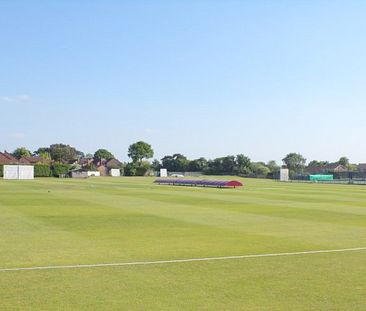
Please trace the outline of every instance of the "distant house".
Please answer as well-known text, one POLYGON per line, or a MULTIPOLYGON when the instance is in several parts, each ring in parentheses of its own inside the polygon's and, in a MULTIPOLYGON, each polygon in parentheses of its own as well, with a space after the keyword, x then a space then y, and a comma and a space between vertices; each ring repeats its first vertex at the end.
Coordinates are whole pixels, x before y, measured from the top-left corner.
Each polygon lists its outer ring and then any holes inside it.
POLYGON ((346 167, 337 163, 331 163, 324 166, 316 167, 308 167, 306 168, 306 172, 309 174, 321 174, 334 173, 338 173, 347 172, 348 170, 346 167))
POLYGON ((330 172, 339 173, 346 172, 348 171, 347 167, 344 166, 336 163, 332 163, 330 164, 329 164, 325 166, 329 173, 330 172))
POLYGON ((94 161, 94 165, 96 166, 98 171, 99 171, 101 176, 106 176, 110 175, 110 170, 113 169, 117 169, 121 168, 122 163, 119 160, 115 159, 106 160, 104 159, 100 159, 102 160, 98 160, 94 161))
POLYGON ((0 165, 18 164, 19 164, 19 160, 9 153, 5 151, 4 152, 0 152, 0 165))
POLYGON ((93 158, 81 158, 78 160, 78 164, 79 164, 83 167, 91 165, 93 162, 94 161, 93 158))
POLYGON ((357 165, 357 168, 358 172, 364 172, 362 173, 366 172, 366 163, 361 163, 357 165))

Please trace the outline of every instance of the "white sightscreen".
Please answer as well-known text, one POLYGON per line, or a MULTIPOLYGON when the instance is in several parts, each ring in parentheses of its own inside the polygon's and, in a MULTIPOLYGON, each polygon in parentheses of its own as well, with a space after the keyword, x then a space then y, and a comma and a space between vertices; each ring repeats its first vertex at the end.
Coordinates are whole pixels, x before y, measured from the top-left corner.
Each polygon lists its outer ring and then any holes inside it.
POLYGON ((289 181, 289 170, 287 169, 280 169, 280 181, 289 181))
POLYGON ((26 166, 20 165, 18 166, 19 170, 19 179, 34 179, 34 167, 32 166, 26 166))
POLYGON ((168 176, 167 171, 167 169, 160 169, 160 177, 167 177, 168 176))
POLYGON ((3 178, 6 179, 18 179, 19 174, 18 173, 18 166, 16 165, 4 165, 3 170, 3 178))
POLYGON ((110 175, 113 177, 119 177, 120 175, 120 170, 118 169, 111 169, 110 171, 110 175))
POLYGON ((3 176, 4 174, 4 179, 34 179, 34 167, 32 166, 18 165, 5 165, 4 167, 3 176))

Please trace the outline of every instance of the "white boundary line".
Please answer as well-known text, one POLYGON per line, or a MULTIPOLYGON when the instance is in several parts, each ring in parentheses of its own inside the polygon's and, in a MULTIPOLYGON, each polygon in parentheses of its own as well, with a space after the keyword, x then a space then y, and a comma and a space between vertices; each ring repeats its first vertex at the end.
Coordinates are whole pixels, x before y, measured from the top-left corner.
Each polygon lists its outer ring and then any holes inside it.
POLYGON ((15 271, 22 271, 43 270, 66 269, 88 268, 103 267, 133 266, 142 265, 156 265, 160 264, 181 263, 207 261, 229 260, 254 258, 269 257, 289 256, 306 255, 313 254, 332 253, 347 252, 358 251, 362 251, 366 250, 366 247, 359 247, 357 248, 331 249, 332 250, 321 250, 303 251, 297 252, 275 253, 259 254, 243 255, 235 256, 213 257, 199 258, 181 259, 171 260, 149 261, 126 262, 118 263, 109 263, 89 264, 67 265, 43 266, 28 267, 6 268, 0 268, 0 272, 15 271))

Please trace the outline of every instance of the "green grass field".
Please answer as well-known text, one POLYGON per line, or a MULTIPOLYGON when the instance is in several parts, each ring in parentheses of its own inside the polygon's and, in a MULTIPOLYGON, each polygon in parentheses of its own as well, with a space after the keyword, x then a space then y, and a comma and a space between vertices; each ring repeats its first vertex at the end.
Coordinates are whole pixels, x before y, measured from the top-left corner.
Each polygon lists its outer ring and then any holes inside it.
MULTIPOLYGON (((299 184, 287 184, 263 180, 244 180, 245 187, 241 189, 219 189, 161 186, 152 184, 153 178, 95 178, 86 180, 39 179, 34 181, 0 181, 0 268, 127 262, 289 252, 360 247, 366 247, 366 186, 299 184)), ((14 271, 0 271, 0 310, 265 310, 366 310, 366 251, 349 252, 200 262, 174 263, 142 266, 104 267, 55 270, 14 271)))

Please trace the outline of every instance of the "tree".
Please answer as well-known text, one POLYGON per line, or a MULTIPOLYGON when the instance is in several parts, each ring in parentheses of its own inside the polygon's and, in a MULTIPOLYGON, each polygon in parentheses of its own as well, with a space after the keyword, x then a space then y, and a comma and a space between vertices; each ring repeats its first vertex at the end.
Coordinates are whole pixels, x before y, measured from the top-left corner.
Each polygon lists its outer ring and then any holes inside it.
POLYGON ((142 160, 141 165, 139 165, 136 169, 136 176, 143 176, 147 175, 147 174, 149 171, 151 167, 151 164, 147 161, 143 161, 142 160))
POLYGON ((288 153, 285 158, 282 159, 282 160, 290 171, 290 172, 295 173, 302 173, 304 169, 306 161, 306 160, 301 154, 297 153, 288 153))
POLYGON ((45 159, 49 159, 50 161, 51 157, 50 152, 50 148, 44 147, 40 147, 42 148, 38 148, 35 152, 34 150, 34 154, 36 154, 36 155, 45 159))
POLYGON ((12 153, 14 157, 17 157, 15 158, 19 159, 23 157, 26 157, 31 156, 31 152, 24 147, 20 147, 18 148, 12 153))
POLYGON ((177 169, 175 170, 183 172, 188 170, 189 165, 190 161, 187 158, 187 157, 181 154, 177 153, 178 154, 173 154, 173 159, 175 160, 177 169))
POLYGON ((267 164, 267 166, 270 171, 270 173, 275 173, 279 171, 280 169, 279 165, 277 165, 276 161, 272 160, 270 160, 267 164))
POLYGON ((114 155, 109 151, 105 149, 98 149, 94 154, 94 158, 98 160, 104 159, 107 160, 114 159, 114 155))
POLYGON ((321 161, 313 160, 309 162, 308 167, 323 167, 329 164, 329 162, 327 161, 321 161))
POLYGON ((236 160, 235 156, 229 155, 227 156, 222 158, 222 168, 224 173, 229 173, 229 174, 234 172, 236 168, 236 160))
POLYGON ((208 168, 206 172, 209 174, 217 174, 221 175, 226 174, 236 174, 237 170, 237 164, 236 157, 232 155, 227 155, 229 156, 216 158, 215 159, 208 161, 208 168))
POLYGON ((182 171, 186 171, 189 167, 190 162, 184 155, 177 153, 171 156, 169 155, 166 156, 161 159, 162 163, 162 167, 165 168, 169 171, 177 171, 175 172, 182 171))
POLYGON ((130 145, 128 149, 128 155, 133 161, 133 162, 138 164, 138 166, 141 166, 143 159, 149 159, 153 157, 154 153, 152 148, 150 144, 147 143, 142 141, 139 141, 135 143, 130 145))
POLYGON ((254 174, 258 177, 265 177, 270 173, 270 169, 261 162, 255 162, 257 163, 252 163, 252 170, 254 174))
POLYGON ((346 167, 348 167, 350 163, 348 158, 344 156, 342 157, 338 160, 338 164, 342 165, 346 167))
POLYGON ((189 171, 196 172, 202 172, 206 170, 208 166, 208 161, 203 157, 196 159, 189 162, 188 169, 189 171))
POLYGON ((127 163, 124 169, 124 175, 127 176, 134 176, 136 175, 137 167, 135 163, 129 162, 131 163, 127 163))
POLYGON ((246 175, 250 173, 251 171, 251 162, 250 158, 242 154, 240 154, 236 156, 236 170, 237 174, 242 175, 246 175))
POLYGON ((59 177, 63 175, 65 175, 69 173, 70 167, 69 165, 62 163, 56 162, 52 164, 51 169, 52 173, 54 177, 59 177))
POLYGON ((350 172, 356 172, 358 169, 358 165, 356 164, 348 164, 348 165, 347 167, 350 172))
POLYGON ((52 160, 60 162, 68 162, 77 159, 79 153, 75 148, 70 146, 71 145, 59 144, 54 144, 49 147, 51 158, 52 160))
POLYGON ((155 159, 152 161, 151 168, 155 171, 159 171, 161 169, 161 165, 159 160, 155 159))

